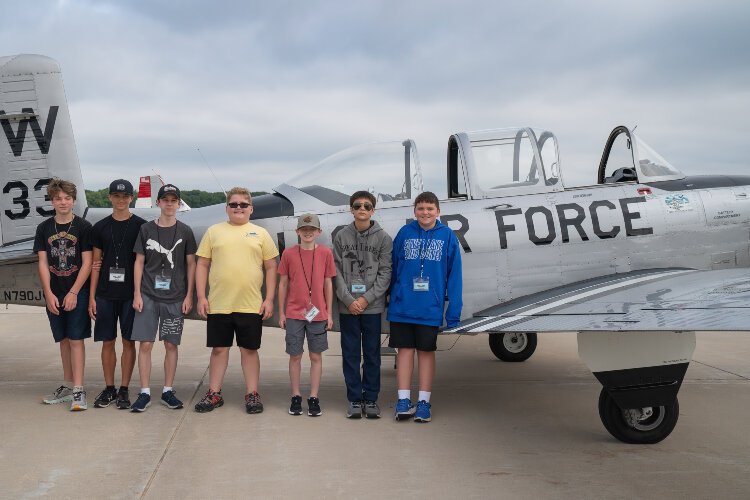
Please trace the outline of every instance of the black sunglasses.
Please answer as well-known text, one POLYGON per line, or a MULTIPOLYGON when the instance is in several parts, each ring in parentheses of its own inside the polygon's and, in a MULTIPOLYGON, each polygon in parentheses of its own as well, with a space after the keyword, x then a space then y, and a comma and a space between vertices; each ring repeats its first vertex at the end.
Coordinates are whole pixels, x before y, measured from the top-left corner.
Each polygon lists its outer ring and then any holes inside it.
POLYGON ((352 209, 357 210, 358 210, 364 206, 365 210, 369 211, 373 209, 373 205, 369 203, 355 203, 352 205, 352 209))
POLYGON ((227 206, 233 209, 239 208, 244 209, 246 209, 252 205, 244 202, 240 203, 234 202, 229 202, 231 203, 227 203, 227 206))

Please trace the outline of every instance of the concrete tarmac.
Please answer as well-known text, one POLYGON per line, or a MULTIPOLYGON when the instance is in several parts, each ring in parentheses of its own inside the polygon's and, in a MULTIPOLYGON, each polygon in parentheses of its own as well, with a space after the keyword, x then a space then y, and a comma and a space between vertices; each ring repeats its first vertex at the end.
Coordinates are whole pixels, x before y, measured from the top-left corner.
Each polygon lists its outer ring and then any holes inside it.
MULTIPOLYGON (((44 405, 41 398, 62 383, 59 354, 42 308, 0 306, 0 420, 4 424, 0 444, 0 498, 74 498, 396 498, 750 498, 750 336, 741 333, 697 334, 697 348, 680 393, 680 419, 674 432, 663 442, 651 446, 625 445, 610 436, 599 421, 597 403, 600 386, 578 357, 574 334, 541 334, 536 354, 525 363, 510 364, 497 361, 489 352, 486 335, 458 339, 450 335, 439 340, 432 423, 396 422, 391 418, 395 396, 393 358, 382 359, 381 420, 347 420, 338 333, 329 333, 330 350, 325 354, 321 398, 324 414, 318 418, 288 415, 289 385, 282 330, 266 329, 261 350, 261 392, 266 411, 258 415, 245 414, 238 352, 233 348, 224 388, 225 406, 207 414, 195 414, 193 406, 206 390, 209 351, 205 346, 205 323, 188 321, 180 350, 176 389, 186 408, 174 411, 155 403, 144 413, 93 408, 93 400, 102 388, 100 345, 87 340, 86 386, 90 410, 72 414, 68 404, 44 405)), ((155 346, 152 392, 161 392, 163 347, 155 346)), ((138 390, 137 367, 130 395, 138 390)))

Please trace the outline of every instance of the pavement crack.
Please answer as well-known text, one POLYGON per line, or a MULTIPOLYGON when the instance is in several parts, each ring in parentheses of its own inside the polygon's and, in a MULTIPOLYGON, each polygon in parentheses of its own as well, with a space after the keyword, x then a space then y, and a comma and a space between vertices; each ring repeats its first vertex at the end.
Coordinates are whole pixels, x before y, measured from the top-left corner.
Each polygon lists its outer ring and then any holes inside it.
POLYGON ((188 408, 192 407, 195 400, 204 382, 210 368, 207 366, 190 400, 186 406, 184 411, 171 435, 169 440, 156 466, 151 474, 145 487, 140 496, 140 499, 144 499, 148 493, 162 464, 176 437, 188 413, 188 408))
POLYGON ((745 380, 750 380, 750 378, 747 377, 718 367, 702 362, 693 359, 693 362, 700 364, 704 366, 718 370, 722 372, 736 376, 745 380))

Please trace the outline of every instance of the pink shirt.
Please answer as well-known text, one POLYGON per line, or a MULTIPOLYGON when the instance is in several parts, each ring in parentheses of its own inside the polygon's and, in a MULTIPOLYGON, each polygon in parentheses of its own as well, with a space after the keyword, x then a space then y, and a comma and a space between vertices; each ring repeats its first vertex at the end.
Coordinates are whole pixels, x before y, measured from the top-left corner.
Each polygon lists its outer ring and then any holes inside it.
POLYGON ((323 321, 328 319, 327 306, 324 293, 324 286, 325 278, 335 276, 336 272, 333 255, 331 249, 323 245, 317 245, 314 250, 303 250, 298 244, 285 250, 282 255, 278 271, 280 275, 288 276, 289 282, 285 314, 289 318, 301 320, 305 320, 305 312, 309 307, 310 297, 308 289, 312 288, 312 303, 321 311, 315 316, 314 321, 323 321))

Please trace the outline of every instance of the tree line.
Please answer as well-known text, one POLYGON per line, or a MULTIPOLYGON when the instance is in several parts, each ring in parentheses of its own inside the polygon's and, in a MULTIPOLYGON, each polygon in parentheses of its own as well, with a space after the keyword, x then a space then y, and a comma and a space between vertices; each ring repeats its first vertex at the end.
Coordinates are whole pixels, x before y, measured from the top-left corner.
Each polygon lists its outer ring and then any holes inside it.
MULTIPOLYGON (((227 202, 224 192, 208 192, 200 190, 183 190, 181 193, 183 201, 188 204, 191 208, 196 208, 223 203, 227 202)), ((107 208, 111 207, 108 197, 108 188, 104 188, 97 190, 85 190, 88 205, 93 208, 107 208)), ((262 191, 258 192, 251 192, 253 197, 268 193, 262 191)), ((136 192, 134 198, 134 204, 138 193, 136 192)))

